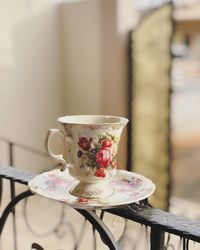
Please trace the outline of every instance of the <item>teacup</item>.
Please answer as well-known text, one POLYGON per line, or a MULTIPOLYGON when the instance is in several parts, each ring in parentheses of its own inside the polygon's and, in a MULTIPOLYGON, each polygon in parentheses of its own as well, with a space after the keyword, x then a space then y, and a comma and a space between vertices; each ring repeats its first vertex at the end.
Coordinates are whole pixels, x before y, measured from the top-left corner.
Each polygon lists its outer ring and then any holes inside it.
POLYGON ((123 129, 128 122, 128 119, 115 116, 91 115, 74 115, 70 116, 64 116, 57 119, 63 125, 65 133, 61 130, 55 129, 49 129, 46 140, 46 147, 48 154, 62 164, 61 170, 68 168, 70 175, 79 180, 79 184, 71 190, 71 194, 78 197, 93 198, 104 198, 113 195, 114 189, 108 185, 109 180, 116 174, 118 149, 121 134, 123 129), (63 155, 56 155, 51 152, 50 147, 50 138, 54 133, 59 133, 66 142, 66 150, 67 160, 63 159, 63 155))

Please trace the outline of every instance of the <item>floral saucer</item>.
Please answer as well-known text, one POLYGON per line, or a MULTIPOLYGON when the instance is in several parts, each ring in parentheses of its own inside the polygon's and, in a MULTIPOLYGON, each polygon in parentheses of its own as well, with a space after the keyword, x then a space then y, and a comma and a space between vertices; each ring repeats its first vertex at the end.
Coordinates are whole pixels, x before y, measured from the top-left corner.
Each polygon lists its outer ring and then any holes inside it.
POLYGON ((73 196, 70 191, 79 181, 70 175, 69 176, 68 170, 61 172, 60 170, 56 169, 38 175, 34 178, 28 183, 29 188, 32 192, 48 198, 53 199, 64 202, 67 204, 79 209, 107 209, 140 201, 150 196, 155 190, 155 186, 152 181, 136 173, 123 170, 117 170, 116 174, 111 180, 109 184, 110 186, 114 187, 114 193, 110 196, 106 198, 102 199, 91 199, 80 197, 73 196))

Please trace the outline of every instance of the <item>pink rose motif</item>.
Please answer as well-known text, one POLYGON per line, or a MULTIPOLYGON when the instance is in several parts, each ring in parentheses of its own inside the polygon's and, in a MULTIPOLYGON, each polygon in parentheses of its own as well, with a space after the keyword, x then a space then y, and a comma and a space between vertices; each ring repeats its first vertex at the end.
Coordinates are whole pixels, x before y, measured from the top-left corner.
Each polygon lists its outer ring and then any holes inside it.
POLYGON ((88 141, 88 139, 84 137, 83 137, 79 138, 78 146, 79 145, 83 150, 88 151, 90 149, 91 145, 92 138, 91 137, 88 141))
POLYGON ((98 168, 96 172, 95 171, 95 176, 98 177, 102 177, 102 178, 106 177, 106 174, 104 168, 98 168))
POLYGON ((111 147, 112 145, 112 143, 110 139, 105 139, 101 141, 101 144, 103 148, 107 147, 111 147))
POLYGON ((96 161, 98 165, 102 168, 106 168, 112 160, 112 154, 110 148, 100 148, 97 153, 96 156, 96 161))
POLYGON ((78 202, 83 203, 88 203, 90 200, 87 198, 83 197, 79 197, 78 200, 78 202))

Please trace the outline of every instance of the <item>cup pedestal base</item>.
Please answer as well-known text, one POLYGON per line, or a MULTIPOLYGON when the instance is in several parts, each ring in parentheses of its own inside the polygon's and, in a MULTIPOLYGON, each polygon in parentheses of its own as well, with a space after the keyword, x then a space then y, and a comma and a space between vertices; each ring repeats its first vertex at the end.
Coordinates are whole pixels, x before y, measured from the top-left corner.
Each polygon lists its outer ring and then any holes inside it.
POLYGON ((113 188, 109 185, 108 181, 101 181, 101 183, 87 183, 81 182, 74 188, 70 191, 71 194, 78 197, 82 197, 92 199, 97 199, 106 198, 110 196, 114 193, 114 188, 113 188))

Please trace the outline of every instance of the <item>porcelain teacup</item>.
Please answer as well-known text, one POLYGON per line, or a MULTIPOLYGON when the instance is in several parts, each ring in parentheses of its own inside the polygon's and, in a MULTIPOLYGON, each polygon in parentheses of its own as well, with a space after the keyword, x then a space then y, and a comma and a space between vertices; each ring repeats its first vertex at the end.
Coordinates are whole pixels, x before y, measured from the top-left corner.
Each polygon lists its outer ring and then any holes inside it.
POLYGON ((92 198, 103 198, 108 197, 113 194, 114 190, 108 184, 109 180, 116 174, 117 162, 118 148, 122 131, 128 122, 128 119, 122 117, 99 115, 73 115, 71 116, 65 116, 58 118, 58 122, 63 125, 64 131, 56 129, 49 129, 46 139, 46 147, 48 154, 62 164, 61 170, 68 168, 70 175, 79 180, 78 185, 71 190, 72 194, 79 197, 92 198), (51 152, 50 147, 50 138, 54 133, 59 133, 66 142, 65 147, 67 158, 66 161, 62 155, 56 155, 51 152))

